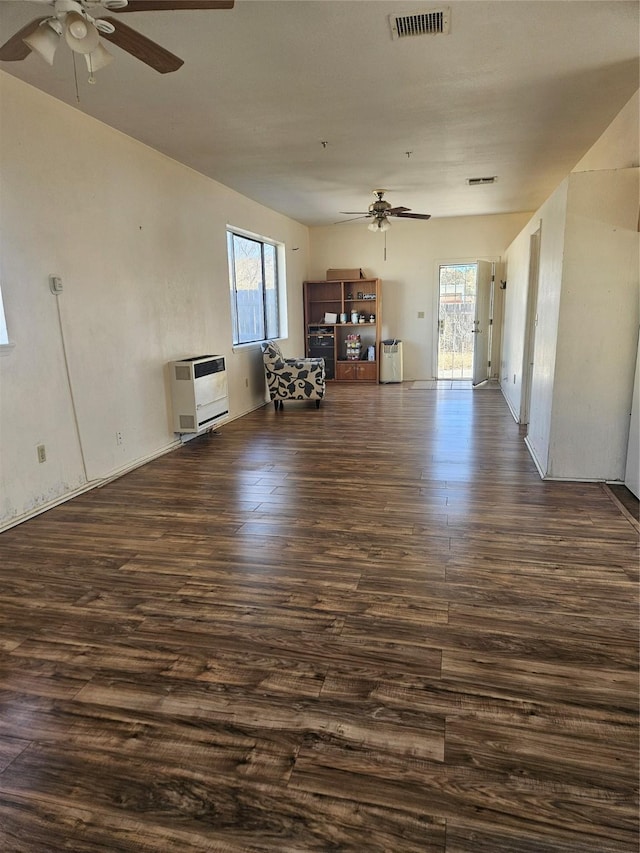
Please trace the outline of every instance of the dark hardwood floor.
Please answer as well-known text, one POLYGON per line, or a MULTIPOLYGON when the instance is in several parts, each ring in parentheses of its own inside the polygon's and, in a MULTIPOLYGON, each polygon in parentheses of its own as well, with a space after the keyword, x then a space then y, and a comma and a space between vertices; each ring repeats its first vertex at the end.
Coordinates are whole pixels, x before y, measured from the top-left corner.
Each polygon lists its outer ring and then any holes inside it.
POLYGON ((331 387, 320 411, 311 404, 287 404, 281 413, 268 406, 104 486, 0 535, 0 849, 5 853, 124 851, 164 853, 206 851, 347 851, 368 853, 635 853, 638 849, 638 532, 601 485, 542 483, 499 391, 419 390, 408 385, 331 387))

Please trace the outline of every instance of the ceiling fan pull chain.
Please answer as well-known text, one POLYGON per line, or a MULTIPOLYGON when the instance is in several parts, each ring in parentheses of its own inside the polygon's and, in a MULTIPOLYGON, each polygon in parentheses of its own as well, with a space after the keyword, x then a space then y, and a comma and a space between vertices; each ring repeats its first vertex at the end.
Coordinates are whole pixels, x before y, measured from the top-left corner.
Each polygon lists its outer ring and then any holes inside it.
POLYGON ((76 95, 76 99, 79 104, 80 102, 79 91, 77 71, 76 60, 76 55, 74 51, 71 51, 73 64, 74 76, 76 95))

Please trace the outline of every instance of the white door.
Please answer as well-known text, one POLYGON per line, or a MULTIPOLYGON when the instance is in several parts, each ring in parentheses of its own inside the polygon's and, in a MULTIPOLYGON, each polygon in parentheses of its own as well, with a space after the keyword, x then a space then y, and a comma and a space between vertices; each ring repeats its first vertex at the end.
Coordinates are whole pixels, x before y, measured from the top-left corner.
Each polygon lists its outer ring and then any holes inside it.
POLYGON ((474 336, 474 349, 472 382, 474 386, 488 379, 490 375, 491 331, 491 308, 493 293, 493 263, 486 261, 477 261, 477 270, 475 316, 472 332, 474 336))

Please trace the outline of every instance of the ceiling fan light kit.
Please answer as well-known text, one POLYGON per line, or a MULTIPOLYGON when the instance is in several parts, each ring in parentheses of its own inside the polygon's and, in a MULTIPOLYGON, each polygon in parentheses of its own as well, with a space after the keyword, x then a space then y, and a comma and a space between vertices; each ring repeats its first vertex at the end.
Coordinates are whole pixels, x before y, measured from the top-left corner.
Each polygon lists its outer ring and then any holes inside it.
POLYGON ((98 44, 97 48, 93 51, 91 53, 85 54, 85 58, 88 70, 90 74, 89 82, 93 82, 92 76, 94 72, 101 69, 113 61, 113 56, 102 44, 98 44))
POLYGON ((60 33, 54 30, 50 22, 47 21, 37 26, 33 32, 23 38, 24 43, 37 55, 50 65, 53 65, 54 58, 60 39, 60 33))
POLYGON ((81 14, 75 12, 71 12, 66 15, 65 24, 65 40, 70 48, 76 53, 89 54, 97 48, 99 43, 99 34, 97 29, 94 24, 85 19, 81 14))

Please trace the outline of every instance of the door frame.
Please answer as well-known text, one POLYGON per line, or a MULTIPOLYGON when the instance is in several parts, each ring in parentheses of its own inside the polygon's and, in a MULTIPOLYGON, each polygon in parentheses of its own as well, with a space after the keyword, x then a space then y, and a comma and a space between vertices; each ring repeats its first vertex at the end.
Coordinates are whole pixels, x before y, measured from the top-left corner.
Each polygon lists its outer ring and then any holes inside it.
POLYGON ((530 410, 535 354, 535 344, 538 314, 537 308, 538 300, 541 236, 542 225, 541 220, 536 231, 530 234, 529 264, 524 344, 523 351, 521 400, 519 424, 528 426, 530 419, 530 410))
MULTIPOLYGON (((432 365, 432 378, 437 381, 438 367, 439 337, 439 314, 440 292, 440 266, 477 264, 478 261, 485 261, 495 264, 497 273, 500 268, 501 256, 475 256, 471 258, 452 258, 436 259, 434 270, 434 279, 432 316, 433 320, 432 365)), ((492 328, 492 336, 491 357, 493 360, 496 335, 500 334, 499 330, 492 328)), ((495 296, 491 308, 491 319, 494 320, 495 304, 495 296)), ((472 381, 470 380, 441 380, 445 381, 472 381)))

